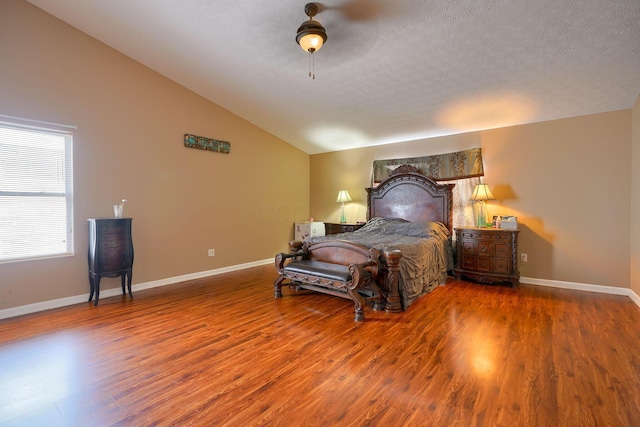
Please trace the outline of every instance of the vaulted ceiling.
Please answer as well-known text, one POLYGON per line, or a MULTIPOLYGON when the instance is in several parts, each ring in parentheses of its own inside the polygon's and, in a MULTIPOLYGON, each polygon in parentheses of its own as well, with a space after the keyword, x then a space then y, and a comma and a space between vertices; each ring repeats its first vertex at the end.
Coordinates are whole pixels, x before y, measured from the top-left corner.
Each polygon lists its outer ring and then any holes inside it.
POLYGON ((27 1, 309 154, 333 151, 631 108, 640 92, 640 0, 446 0, 325 0, 317 3, 321 12, 314 18, 325 27, 329 39, 314 56, 315 80, 309 77, 309 56, 295 43, 296 28, 308 18, 303 11, 306 1, 194 0, 31 0, 27 1))

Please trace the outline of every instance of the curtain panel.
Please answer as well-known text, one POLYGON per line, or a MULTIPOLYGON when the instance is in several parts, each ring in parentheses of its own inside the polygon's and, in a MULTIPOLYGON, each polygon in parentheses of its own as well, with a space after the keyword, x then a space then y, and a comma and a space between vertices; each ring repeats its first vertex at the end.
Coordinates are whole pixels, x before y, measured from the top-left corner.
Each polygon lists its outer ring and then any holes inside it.
POLYGON ((437 181, 445 181, 484 176, 482 157, 480 148, 476 148, 463 151, 438 155, 398 159, 378 160, 374 160, 373 164, 372 185, 374 186, 390 176, 393 170, 399 166, 406 164, 412 165, 417 168, 425 175, 437 181))

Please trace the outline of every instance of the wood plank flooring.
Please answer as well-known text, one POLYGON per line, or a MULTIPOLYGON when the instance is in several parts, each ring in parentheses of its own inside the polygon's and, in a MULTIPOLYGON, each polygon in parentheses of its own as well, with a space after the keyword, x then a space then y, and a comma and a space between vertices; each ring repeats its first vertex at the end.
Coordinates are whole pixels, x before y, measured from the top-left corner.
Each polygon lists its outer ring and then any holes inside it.
POLYGON ((270 426, 640 426, 640 309, 627 297, 522 285, 516 289, 454 281, 421 298, 407 312, 396 314, 366 310, 366 323, 353 322, 353 304, 347 300, 306 291, 295 294, 285 287, 283 299, 273 299, 274 267, 269 265, 176 285, 136 292, 132 300, 123 296, 101 299, 98 308, 88 303, 0 321, 0 425, 123 426, 270 426))

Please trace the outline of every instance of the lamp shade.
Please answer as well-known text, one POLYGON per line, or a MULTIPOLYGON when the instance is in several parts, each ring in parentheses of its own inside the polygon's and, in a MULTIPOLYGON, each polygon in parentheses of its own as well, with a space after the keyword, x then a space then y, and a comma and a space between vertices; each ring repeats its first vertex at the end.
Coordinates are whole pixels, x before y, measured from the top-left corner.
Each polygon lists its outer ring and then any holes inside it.
POLYGON ((495 199, 489 188, 487 184, 477 184, 474 189, 473 193, 470 199, 472 201, 476 201, 493 200, 495 199))
POLYGON ((342 203, 351 202, 352 200, 347 190, 340 190, 337 198, 336 203, 342 203))

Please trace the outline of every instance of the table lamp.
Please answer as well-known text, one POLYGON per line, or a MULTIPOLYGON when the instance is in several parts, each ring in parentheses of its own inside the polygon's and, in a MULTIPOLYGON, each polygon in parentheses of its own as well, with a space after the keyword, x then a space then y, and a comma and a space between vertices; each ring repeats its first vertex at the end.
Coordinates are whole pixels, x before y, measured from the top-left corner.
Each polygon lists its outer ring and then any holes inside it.
POLYGON ((470 200, 475 202, 476 217, 476 221, 477 227, 482 228, 487 226, 487 214, 485 200, 493 200, 495 199, 489 188, 487 184, 477 184, 474 189, 473 193, 470 200))

